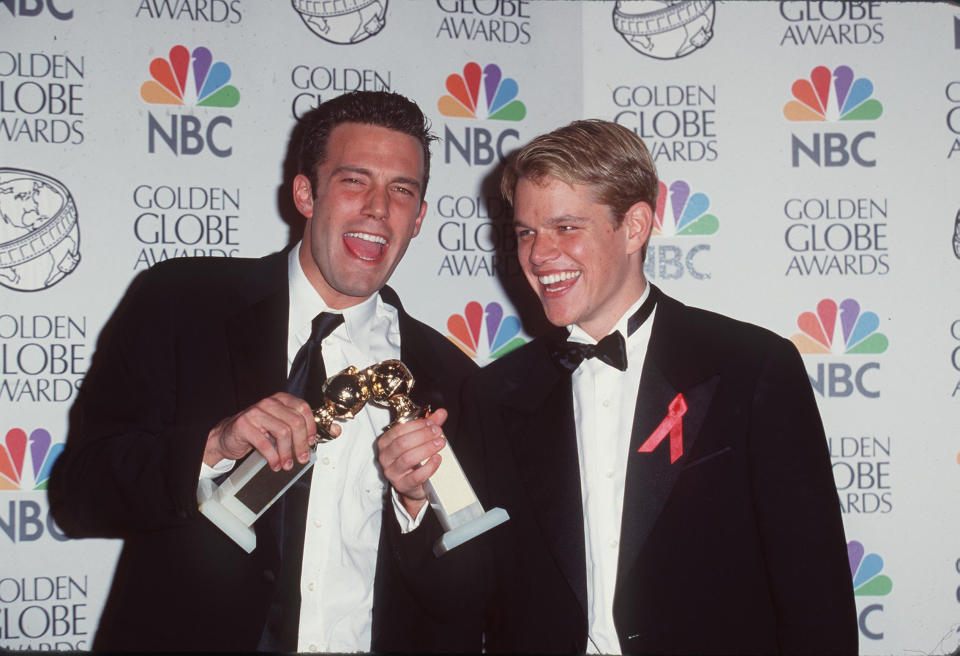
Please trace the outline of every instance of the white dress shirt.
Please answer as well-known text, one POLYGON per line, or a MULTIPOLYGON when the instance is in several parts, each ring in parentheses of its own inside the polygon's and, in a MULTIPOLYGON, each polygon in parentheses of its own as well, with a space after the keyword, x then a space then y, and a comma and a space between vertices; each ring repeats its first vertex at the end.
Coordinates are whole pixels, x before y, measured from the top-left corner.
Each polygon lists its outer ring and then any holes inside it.
MULTIPOLYGON (((368 403, 355 418, 341 423, 342 433, 338 438, 318 445, 311 480, 302 564, 300 621, 298 651, 346 652, 370 650, 374 579, 381 526, 382 502, 385 486, 377 465, 374 442, 389 422, 389 411, 368 403)), ((343 311, 344 322, 322 341, 322 353, 327 375, 332 375, 351 365, 361 368, 381 361, 400 358, 400 336, 396 309, 386 304, 376 295, 343 311)), ((331 311, 307 279, 299 265, 299 245, 290 252, 289 281, 288 371, 299 349, 310 337, 312 320, 320 312, 331 311)))
MULTIPOLYGON (((300 621, 298 635, 298 651, 343 652, 370 652, 374 580, 381 527, 382 501, 386 486, 377 464, 375 442, 389 422, 389 411, 368 403, 356 417, 340 424, 342 431, 338 438, 316 446, 316 462, 309 474, 311 481, 302 560, 300 621)), ((331 310, 310 283, 299 265, 300 243, 288 254, 289 312, 287 339, 287 373, 300 349, 310 337, 314 317, 321 312, 343 313, 344 322, 322 341, 322 355, 328 377, 352 365, 360 368, 389 359, 400 359, 400 336, 397 310, 375 295, 345 310, 331 310)), ((417 517, 412 519, 395 499, 395 511, 403 532, 415 529, 424 515, 425 506, 417 517)), ((201 478, 214 476, 230 471, 236 461, 224 460, 211 467, 202 466, 201 478)))
MULTIPOLYGON (((633 335, 627 337, 627 320, 649 296, 650 288, 648 284, 642 295, 620 319, 614 328, 626 337, 627 369, 623 372, 595 358, 585 359, 572 376, 574 416, 578 448, 584 521, 588 620, 588 653, 620 654, 621 649, 613 618, 613 603, 616 579, 627 461, 639 384, 653 321, 652 314, 633 335)), ((570 341, 592 344, 598 342, 574 324, 570 329, 570 341)))

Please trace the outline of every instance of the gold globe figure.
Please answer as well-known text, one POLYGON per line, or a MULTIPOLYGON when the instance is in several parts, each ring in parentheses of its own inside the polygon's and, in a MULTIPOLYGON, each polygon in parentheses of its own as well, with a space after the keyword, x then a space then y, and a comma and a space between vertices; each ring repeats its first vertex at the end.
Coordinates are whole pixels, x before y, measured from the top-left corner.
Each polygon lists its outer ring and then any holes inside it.
POLYGON ((314 419, 317 425, 317 442, 327 442, 337 437, 330 434, 330 428, 335 420, 352 419, 363 407, 371 396, 371 391, 367 371, 361 372, 355 366, 350 366, 326 380, 323 385, 323 404, 313 411, 314 419))
POLYGON ((366 375, 370 383, 370 401, 380 407, 389 408, 391 422, 389 427, 424 416, 431 409, 416 405, 410 398, 414 383, 414 378, 408 368, 399 360, 394 359, 384 361, 367 368, 366 375))

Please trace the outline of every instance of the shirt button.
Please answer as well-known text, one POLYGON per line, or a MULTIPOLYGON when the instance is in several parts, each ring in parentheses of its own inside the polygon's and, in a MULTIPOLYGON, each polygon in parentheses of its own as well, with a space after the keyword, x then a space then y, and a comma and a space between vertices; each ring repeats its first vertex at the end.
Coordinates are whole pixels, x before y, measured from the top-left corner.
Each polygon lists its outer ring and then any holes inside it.
POLYGON ((615 473, 614 470, 610 469, 612 470, 608 470, 605 475, 607 479, 612 479, 615 473))
POLYGON ((609 408, 610 406, 610 401, 608 400, 604 400, 602 404, 604 408, 609 408))
POLYGON ((311 581, 311 582, 308 583, 308 590, 312 592, 313 591, 315 590, 315 583, 311 581))
POLYGON ((616 540, 611 540, 609 543, 610 548, 613 549, 617 548, 618 544, 618 541, 616 540))
POLYGON ((318 646, 315 644, 311 644, 308 646, 308 650, 312 652, 316 652, 319 651, 318 646))
POLYGON ((325 455, 322 459, 322 464, 325 465, 329 465, 330 463, 330 458, 326 456, 325 455))
POLYGON ((318 528, 322 527, 322 523, 321 520, 317 519, 315 519, 313 523, 316 528, 318 528))

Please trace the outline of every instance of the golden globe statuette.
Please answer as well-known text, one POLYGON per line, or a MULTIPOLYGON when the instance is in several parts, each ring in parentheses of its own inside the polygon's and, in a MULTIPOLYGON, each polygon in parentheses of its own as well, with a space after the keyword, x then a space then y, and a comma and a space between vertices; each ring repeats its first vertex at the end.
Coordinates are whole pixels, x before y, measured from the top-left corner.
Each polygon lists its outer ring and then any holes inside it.
MULTIPOLYGON (((316 459, 315 446, 310 453, 310 460, 303 464, 295 461, 291 470, 272 471, 260 452, 254 451, 217 487, 211 478, 200 480, 197 493, 200 512, 250 554, 256 546, 256 537, 252 524, 292 485, 312 466, 316 459)), ((330 433, 333 422, 351 419, 361 410, 370 397, 370 386, 367 374, 351 366, 324 381, 322 403, 312 414, 317 425, 317 442, 326 442, 335 438, 330 433)))
MULTIPOLYGON (((427 481, 426 486, 429 501, 445 532, 433 547, 434 555, 439 556, 480 534, 508 520, 510 515, 502 508, 494 508, 485 512, 450 447, 447 443, 439 452, 442 460, 438 469, 427 481)), ((431 408, 417 406, 409 397, 414 384, 414 377, 400 360, 387 360, 369 368, 365 371, 370 387, 370 403, 390 409, 391 424, 386 428, 425 416, 431 408)))

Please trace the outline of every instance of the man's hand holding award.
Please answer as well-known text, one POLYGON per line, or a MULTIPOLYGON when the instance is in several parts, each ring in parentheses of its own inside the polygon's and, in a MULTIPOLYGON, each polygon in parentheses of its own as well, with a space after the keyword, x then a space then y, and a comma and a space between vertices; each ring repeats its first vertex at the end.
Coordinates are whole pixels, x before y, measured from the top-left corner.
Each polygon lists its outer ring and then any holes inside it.
MULTIPOLYGON (((211 479, 202 479, 198 487, 199 511, 245 550, 251 553, 257 544, 252 524, 310 468, 317 458, 315 446, 307 463, 295 463, 291 470, 272 471, 261 453, 254 451, 217 487, 211 479)), ((330 433, 334 421, 346 421, 357 415, 368 401, 390 410, 391 426, 427 415, 429 408, 418 406, 408 397, 415 381, 406 366, 398 360, 388 360, 361 370, 352 366, 327 379, 323 386, 323 402, 313 412, 319 444, 336 438, 330 433)), ((441 465, 426 484, 429 500, 445 531, 434 547, 437 556, 509 519, 506 511, 500 508, 484 511, 449 446, 445 445, 441 451, 441 465)))

